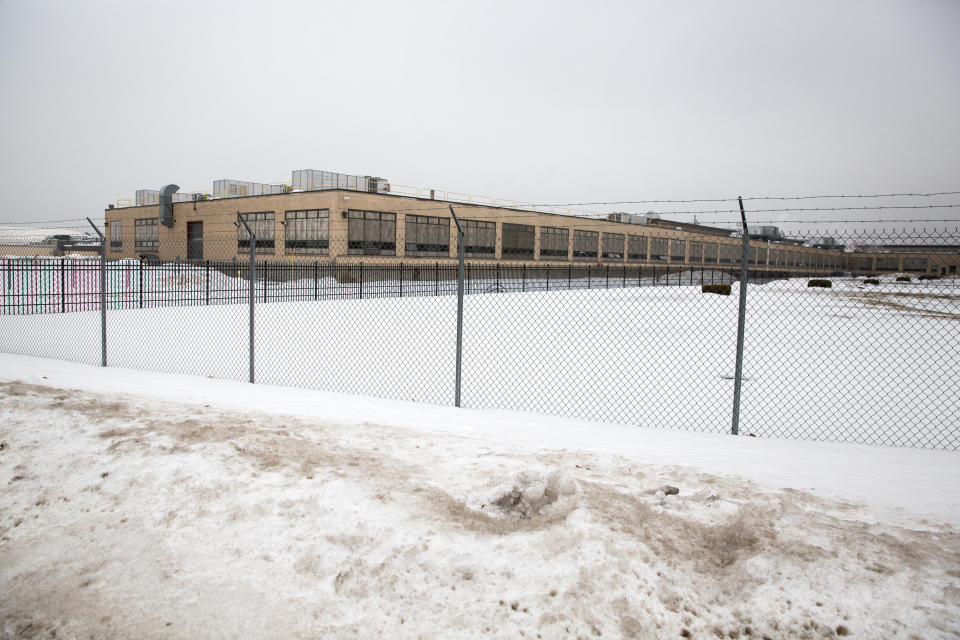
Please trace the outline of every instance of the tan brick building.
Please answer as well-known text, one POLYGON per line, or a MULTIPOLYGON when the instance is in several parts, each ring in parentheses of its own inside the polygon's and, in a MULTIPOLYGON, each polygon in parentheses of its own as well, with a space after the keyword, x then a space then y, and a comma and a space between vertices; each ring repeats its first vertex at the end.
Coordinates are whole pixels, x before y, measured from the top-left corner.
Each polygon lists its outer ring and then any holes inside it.
MULTIPOLYGON (((393 194, 381 179, 370 192, 348 188, 295 189, 256 189, 257 195, 234 195, 173 202, 172 226, 161 225, 157 203, 106 209, 108 259, 156 256, 162 260, 218 260, 247 259, 250 239, 243 227, 236 224, 239 213, 257 236, 257 254, 264 259, 325 261, 339 263, 433 263, 457 258, 457 238, 449 207, 453 206, 466 231, 465 254, 468 261, 543 264, 660 264, 695 268, 706 267, 729 268, 739 264, 742 241, 728 230, 652 219, 645 224, 393 194)), ((847 270, 878 272, 956 273, 960 253, 927 253, 852 252, 834 248, 817 248, 780 238, 750 240, 750 267, 780 272, 803 271, 831 272, 847 270)))

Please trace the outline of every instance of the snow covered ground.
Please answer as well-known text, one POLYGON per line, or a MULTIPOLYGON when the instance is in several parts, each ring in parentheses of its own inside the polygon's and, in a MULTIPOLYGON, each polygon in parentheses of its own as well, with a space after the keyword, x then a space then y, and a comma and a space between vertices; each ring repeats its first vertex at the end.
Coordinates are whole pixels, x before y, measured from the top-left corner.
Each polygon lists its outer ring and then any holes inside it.
POLYGON ((91 366, 0 354, 0 635, 15 637, 193 638, 202 637, 311 638, 595 637, 954 638, 960 635, 960 470, 956 453, 668 431, 493 410, 468 410, 190 376, 91 366))
MULTIPOLYGON (((703 294, 697 285, 587 290, 517 292, 467 296, 464 307, 463 402, 466 407, 522 410, 593 420, 720 433, 730 429, 738 302, 736 284, 731 296, 703 294)), ((785 437, 957 450, 960 446, 960 285, 957 280, 901 283, 886 275, 879 286, 863 284, 862 279, 837 279, 833 289, 809 289, 803 279, 749 285, 741 427, 761 437, 785 437)), ((451 405, 454 391, 456 312, 455 296, 269 303, 256 305, 256 378, 258 382, 451 405)), ((222 305, 108 311, 108 362, 115 366, 244 380, 248 374, 247 305, 222 305)), ((99 312, 0 317, 0 351, 96 364, 100 359, 99 312)))

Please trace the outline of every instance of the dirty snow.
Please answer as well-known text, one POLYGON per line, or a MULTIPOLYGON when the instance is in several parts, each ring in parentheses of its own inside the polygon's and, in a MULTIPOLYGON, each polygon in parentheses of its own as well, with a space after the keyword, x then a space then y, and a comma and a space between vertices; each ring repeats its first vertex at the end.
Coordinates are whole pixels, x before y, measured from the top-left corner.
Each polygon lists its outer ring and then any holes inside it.
POLYGON ((663 431, 497 411, 474 411, 176 375, 110 369, 0 354, 0 633, 11 637, 276 638, 627 637, 859 637, 948 638, 960 635, 960 509, 955 498, 960 475, 955 453, 663 431))

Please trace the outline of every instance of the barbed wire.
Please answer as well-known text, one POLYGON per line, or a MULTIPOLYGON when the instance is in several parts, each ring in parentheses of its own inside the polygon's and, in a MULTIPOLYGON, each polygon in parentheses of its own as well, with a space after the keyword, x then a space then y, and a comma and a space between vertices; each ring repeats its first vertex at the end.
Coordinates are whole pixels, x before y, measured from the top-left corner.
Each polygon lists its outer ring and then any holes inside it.
MULTIPOLYGON (((930 197, 952 195, 960 195, 960 191, 939 191, 941 192, 917 193, 907 193, 909 192, 878 194, 853 194, 774 196, 754 196, 742 197, 743 201, 770 200, 780 200, 784 201, 795 200, 846 198, 878 198, 901 197, 930 197)), ((637 204, 679 204, 707 202, 738 202, 738 197, 729 197, 727 198, 680 199, 665 199, 633 200, 543 204, 539 203, 533 206, 591 206, 637 204)))

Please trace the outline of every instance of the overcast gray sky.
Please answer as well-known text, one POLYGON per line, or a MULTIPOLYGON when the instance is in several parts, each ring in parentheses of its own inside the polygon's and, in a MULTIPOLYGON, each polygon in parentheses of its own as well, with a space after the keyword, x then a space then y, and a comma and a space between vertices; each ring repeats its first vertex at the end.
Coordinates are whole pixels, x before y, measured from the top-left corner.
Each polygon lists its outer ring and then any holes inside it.
MULTIPOLYGON (((185 190, 209 189, 212 179, 289 180, 291 169, 308 168, 383 176, 392 182, 513 198, 542 203, 801 194, 960 190, 960 6, 956 0, 752 2, 242 2, 71 2, 0 0, 0 221, 100 217, 107 203, 174 181, 185 190)), ((923 214, 958 219, 960 209, 943 209, 923 214)), ((624 205, 612 209, 644 212, 652 206, 624 205)))

